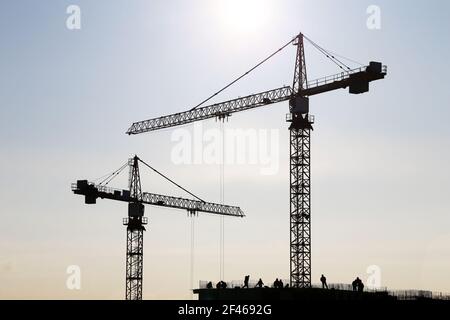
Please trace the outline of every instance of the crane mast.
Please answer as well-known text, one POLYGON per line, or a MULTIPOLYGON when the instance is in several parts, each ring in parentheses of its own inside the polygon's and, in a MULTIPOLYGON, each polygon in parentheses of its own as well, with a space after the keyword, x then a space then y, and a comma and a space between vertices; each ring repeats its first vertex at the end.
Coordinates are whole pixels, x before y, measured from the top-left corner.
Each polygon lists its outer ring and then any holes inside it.
POLYGON ((144 219, 144 206, 142 203, 142 194, 139 170, 138 161, 138 157, 136 156, 129 160, 129 187, 130 195, 134 200, 128 203, 128 218, 123 220, 127 228, 126 259, 126 300, 142 300, 143 259, 143 233, 145 229, 144 225, 147 223, 147 219, 144 219))
POLYGON ((291 123, 289 128, 290 132, 290 286, 304 288, 311 286, 311 255, 310 194, 311 190, 310 185, 310 131, 312 128, 313 118, 309 116, 309 98, 304 95, 303 91, 306 87, 307 79, 304 50, 303 35, 299 34, 294 44, 297 45, 297 51, 293 83, 292 87, 293 89, 292 96, 289 102, 289 109, 290 113, 286 120, 291 123))

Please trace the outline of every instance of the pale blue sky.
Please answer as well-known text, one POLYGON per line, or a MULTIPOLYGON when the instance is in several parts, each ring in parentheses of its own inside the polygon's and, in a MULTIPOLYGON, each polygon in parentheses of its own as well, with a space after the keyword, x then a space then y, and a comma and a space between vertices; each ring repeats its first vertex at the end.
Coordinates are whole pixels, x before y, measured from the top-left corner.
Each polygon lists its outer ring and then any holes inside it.
MULTIPOLYGON (((261 1, 256 14, 245 6, 235 15, 223 9, 223 1, 3 1, 0 5, 0 143, 1 147, 0 212, 0 298, 123 298, 125 233, 120 219, 127 214, 124 205, 100 201, 95 207, 84 206, 82 198, 72 195, 69 186, 76 178, 96 178, 119 167, 134 152, 207 200, 219 201, 219 167, 172 164, 170 130, 131 137, 124 134, 131 122, 187 109, 236 77, 301 31, 326 48, 359 61, 379 60, 388 65, 388 78, 372 84, 370 93, 352 97, 344 90, 311 98, 311 111, 316 117, 313 147, 313 278, 325 272, 330 282, 349 282, 358 274, 364 277, 366 267, 374 263, 382 268, 382 284, 392 288, 422 288, 450 292, 450 280, 443 275, 450 266, 450 225, 448 192, 450 185, 450 145, 448 80, 450 48, 448 41, 450 3, 443 1, 261 1), (84 288, 77 292, 65 289, 65 268, 72 263, 82 266, 84 288), (77 3, 81 9, 81 30, 71 31, 66 28, 66 6, 77 3), (381 8, 381 30, 368 30, 366 8, 373 3, 381 8)), ((280 138, 280 173, 263 177, 255 165, 231 165, 226 167, 225 201, 242 207, 248 215, 244 220, 226 219, 226 279, 239 279, 248 272, 255 277, 288 277, 288 133, 285 117, 287 102, 233 116, 226 128, 278 129, 280 138)), ((145 236, 145 298, 188 298, 190 221, 183 212, 148 207, 150 225, 145 236)), ((266 90, 291 83, 295 50, 290 47, 272 61, 219 97, 217 101, 266 90)), ((218 241, 219 219, 201 215, 197 224, 196 280, 218 277, 218 241)), ((309 79, 339 72, 333 65, 309 46, 305 47, 309 79)), ((145 191, 177 193, 150 174, 143 183, 145 191)), ((216 127, 215 121, 208 121, 204 128, 216 127)))

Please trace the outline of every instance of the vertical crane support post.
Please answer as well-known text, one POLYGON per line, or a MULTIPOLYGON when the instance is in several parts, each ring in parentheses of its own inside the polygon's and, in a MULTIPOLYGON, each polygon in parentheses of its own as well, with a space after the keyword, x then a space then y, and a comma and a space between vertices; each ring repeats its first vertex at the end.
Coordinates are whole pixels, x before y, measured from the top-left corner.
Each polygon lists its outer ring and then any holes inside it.
POLYGON ((304 51, 303 35, 299 34, 296 41, 297 51, 294 75, 292 96, 290 99, 289 108, 290 114, 288 114, 287 121, 292 123, 289 128, 290 132, 290 286, 298 288, 307 288, 311 286, 311 263, 310 202, 311 198, 310 191, 310 132, 312 129, 313 117, 309 115, 309 98, 303 95, 303 90, 307 88, 307 78, 304 51))
POLYGON ((131 197, 136 200, 128 203, 128 218, 124 219, 124 223, 127 227, 126 267, 126 300, 142 300, 143 258, 143 233, 145 229, 144 225, 147 224, 147 220, 144 216, 144 206, 142 202, 142 195, 140 177, 138 163, 138 157, 136 156, 129 160, 129 166, 130 170, 129 179, 129 190, 131 197))

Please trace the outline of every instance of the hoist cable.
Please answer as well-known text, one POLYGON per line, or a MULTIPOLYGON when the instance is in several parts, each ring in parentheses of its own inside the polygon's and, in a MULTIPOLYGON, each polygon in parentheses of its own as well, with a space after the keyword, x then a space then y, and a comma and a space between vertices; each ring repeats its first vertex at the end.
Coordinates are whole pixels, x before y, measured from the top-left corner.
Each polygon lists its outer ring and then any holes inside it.
POLYGON ((104 178, 99 184, 100 185, 101 185, 106 182, 106 184, 105 185, 107 184, 119 174, 127 165, 127 163, 126 163, 123 165, 118 169, 109 174, 108 174, 97 179, 95 180, 98 180, 104 178), (109 181, 107 182, 105 181, 109 181))
POLYGON ((351 68, 349 67, 344 63, 338 59, 331 53, 326 50, 310 39, 306 36, 304 34, 304 38, 310 42, 314 47, 328 58, 334 63, 341 69, 345 71, 344 67, 348 69, 346 70, 351 70, 351 68))
POLYGON ((217 95, 225 90, 244 77, 263 64, 267 61, 285 48, 289 45, 294 41, 295 41, 295 38, 294 38, 267 57, 243 74, 235 79, 231 82, 207 98, 205 99, 194 107, 189 110, 191 111, 199 107, 217 95))
POLYGON ((202 202, 206 202, 200 198, 183 187, 169 178, 165 175, 160 172, 151 166, 141 159, 139 157, 139 161, 152 170, 162 177, 164 178, 176 186, 189 194, 197 199, 202 202))

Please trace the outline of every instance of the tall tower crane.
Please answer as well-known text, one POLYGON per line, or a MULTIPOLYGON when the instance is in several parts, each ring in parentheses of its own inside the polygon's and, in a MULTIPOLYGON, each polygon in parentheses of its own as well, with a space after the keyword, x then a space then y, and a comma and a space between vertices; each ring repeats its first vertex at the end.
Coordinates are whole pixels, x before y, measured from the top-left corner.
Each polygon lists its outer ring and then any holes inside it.
POLYGON ((383 79, 387 73, 387 67, 378 62, 371 62, 366 66, 355 69, 351 69, 301 33, 270 56, 218 92, 219 93, 266 61, 274 55, 292 43, 297 47, 293 82, 291 87, 286 86, 231 100, 202 107, 197 106, 187 111, 133 123, 126 134, 133 135, 186 124, 215 117, 221 119, 229 116, 233 113, 264 106, 284 101, 289 101, 289 113, 285 119, 289 122, 290 138, 290 281, 290 287, 306 288, 311 286, 311 205, 310 134, 315 118, 309 114, 309 97, 315 95, 339 89, 348 87, 351 94, 359 94, 369 91, 369 83, 376 80, 383 79), (304 38, 344 70, 340 73, 311 81, 307 81, 304 44, 304 38))
MULTIPOLYGON (((125 295, 127 300, 142 300, 143 258, 143 233, 148 220, 144 215, 144 204, 187 210, 192 215, 200 212, 237 217, 244 217, 243 211, 238 207, 214 203, 206 202, 191 193, 149 165, 138 157, 136 156, 128 160, 129 172, 129 190, 111 188, 106 185, 92 183, 87 180, 80 180, 72 184, 72 191, 76 194, 85 196, 85 204, 95 204, 98 198, 120 201, 128 203, 128 217, 123 219, 123 223, 127 228, 126 267, 126 293, 125 295), (177 197, 144 192, 141 189, 141 182, 139 170, 139 161, 177 186, 190 194, 199 200, 193 200, 177 197)), ((109 182, 121 172, 126 166, 126 164, 113 173, 103 181, 109 182)))

